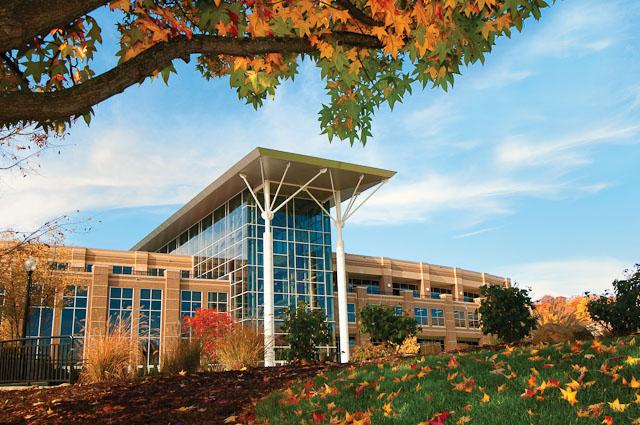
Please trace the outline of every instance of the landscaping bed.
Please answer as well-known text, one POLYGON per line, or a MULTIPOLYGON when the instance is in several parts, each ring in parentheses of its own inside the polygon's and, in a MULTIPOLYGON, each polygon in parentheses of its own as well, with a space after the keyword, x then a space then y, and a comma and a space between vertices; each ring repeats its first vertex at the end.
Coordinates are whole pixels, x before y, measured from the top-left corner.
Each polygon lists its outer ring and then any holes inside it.
POLYGON ((156 377, 118 382, 67 386, 0 392, 0 423, 23 424, 81 424, 148 424, 152 423, 173 424, 219 424, 247 409, 254 401, 270 392, 283 388, 292 380, 311 377, 319 372, 341 367, 335 363, 288 366, 270 368, 258 368, 240 371, 202 373, 182 376, 156 377))

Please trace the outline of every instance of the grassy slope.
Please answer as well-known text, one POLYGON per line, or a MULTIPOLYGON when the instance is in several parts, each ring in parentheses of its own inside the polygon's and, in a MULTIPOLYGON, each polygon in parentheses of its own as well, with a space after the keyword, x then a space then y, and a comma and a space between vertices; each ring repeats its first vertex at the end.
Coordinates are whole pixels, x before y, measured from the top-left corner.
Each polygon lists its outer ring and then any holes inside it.
POLYGON ((616 424, 640 423, 640 387, 640 383, 629 384, 633 377, 640 379, 640 358, 640 340, 627 338, 574 344, 562 344, 497 352, 483 351, 456 355, 453 362, 450 356, 435 356, 399 360, 357 366, 321 375, 270 396, 259 402, 256 408, 259 420, 276 424, 320 423, 427 424, 465 424, 598 424, 610 419, 616 424), (561 389, 552 385, 556 379, 563 390, 575 379, 577 403, 572 405, 562 397, 561 389), (617 411, 608 404, 617 400, 626 406, 623 411, 617 411), (450 417, 441 422, 434 420, 440 412, 449 412, 450 417), (529 398, 521 396, 528 389, 536 390, 536 394, 529 398), (467 378, 466 392, 455 387, 467 378), (366 412, 353 418, 346 413, 366 412), (539 388, 544 381, 548 388, 539 388))

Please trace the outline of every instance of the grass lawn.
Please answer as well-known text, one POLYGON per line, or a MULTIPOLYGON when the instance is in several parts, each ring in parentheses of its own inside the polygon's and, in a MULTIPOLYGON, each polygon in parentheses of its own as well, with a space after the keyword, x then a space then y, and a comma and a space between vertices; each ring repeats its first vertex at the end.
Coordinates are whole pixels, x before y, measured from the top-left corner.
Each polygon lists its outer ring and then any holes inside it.
POLYGON ((359 365, 323 373, 268 396, 256 405, 258 420, 272 424, 426 424, 545 424, 640 424, 640 337, 578 343, 549 345, 523 348, 508 348, 497 352, 485 350, 469 353, 404 359, 359 365))

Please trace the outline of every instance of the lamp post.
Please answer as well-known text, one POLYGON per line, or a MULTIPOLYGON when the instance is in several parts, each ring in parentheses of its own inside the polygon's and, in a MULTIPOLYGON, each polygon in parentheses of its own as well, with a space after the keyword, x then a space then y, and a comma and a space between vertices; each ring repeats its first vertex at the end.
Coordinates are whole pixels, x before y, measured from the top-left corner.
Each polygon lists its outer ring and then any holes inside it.
POLYGON ((22 326, 22 339, 26 338, 30 306, 30 299, 32 283, 32 275, 36 268, 36 259, 30 255, 24 262, 24 268, 27 274, 27 286, 25 304, 24 314, 22 326))

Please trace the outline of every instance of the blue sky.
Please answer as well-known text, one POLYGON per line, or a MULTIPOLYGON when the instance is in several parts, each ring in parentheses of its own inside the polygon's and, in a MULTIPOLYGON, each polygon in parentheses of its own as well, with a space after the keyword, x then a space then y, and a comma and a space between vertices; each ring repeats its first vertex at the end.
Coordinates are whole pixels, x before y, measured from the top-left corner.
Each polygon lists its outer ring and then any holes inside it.
MULTIPOLYGON (((324 98, 319 73, 307 62, 295 83, 287 84, 258 112, 238 101, 226 80, 205 82, 189 64, 175 63, 180 75, 172 77, 168 88, 161 81, 145 82, 98 106, 90 128, 79 122, 72 130, 60 155, 50 153, 41 158, 39 170, 25 178, 17 174, 0 176, 0 224, 26 229, 57 215, 80 210, 79 216, 93 218, 93 231, 70 236, 70 244, 126 250, 255 146, 263 146, 394 169, 399 174, 355 215, 345 231, 347 252, 430 262, 509 276, 523 286, 532 286, 535 295, 550 294, 572 295, 588 290, 601 291, 626 268, 640 261, 640 79, 640 6, 634 2, 605 0, 564 0, 547 10, 540 22, 527 22, 524 32, 500 41, 485 63, 465 68, 448 94, 438 90, 417 91, 391 112, 383 108, 376 116, 372 140, 364 147, 329 141, 318 133, 317 113, 324 98)), ((106 52, 116 41, 113 29, 105 29, 106 52)), ((109 55, 95 64, 107 68, 116 59, 109 55)))

